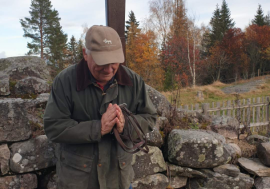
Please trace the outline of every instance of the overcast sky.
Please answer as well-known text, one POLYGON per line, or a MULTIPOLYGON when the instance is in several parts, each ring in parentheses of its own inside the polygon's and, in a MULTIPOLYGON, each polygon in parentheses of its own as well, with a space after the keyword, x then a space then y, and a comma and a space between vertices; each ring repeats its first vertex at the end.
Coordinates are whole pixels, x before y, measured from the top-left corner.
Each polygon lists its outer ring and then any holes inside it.
MULTIPOLYGON (((0 0, 0 58, 15 56, 23 56, 28 51, 27 47, 27 39, 23 37, 23 31, 20 24, 19 19, 30 16, 29 13, 31 0, 0 0)), ((77 40, 81 37, 83 25, 91 26, 96 24, 101 25, 105 25, 105 0, 51 0, 53 7, 58 11, 61 18, 60 22, 64 32, 68 34, 68 40, 73 34, 77 40)), ((261 4, 264 13, 267 14, 270 9, 270 0, 226 0, 227 3, 231 12, 231 16, 236 23, 236 27, 239 27, 243 29, 247 26, 254 17, 258 8, 258 4, 261 4)), ((222 0, 186 0, 186 6, 188 10, 188 15, 191 16, 195 15, 197 19, 197 25, 201 25, 201 23, 208 24, 217 4, 221 5, 222 0)), ((138 21, 143 21, 149 14, 149 5, 148 0, 126 0, 126 20, 129 11, 133 10, 138 21)))

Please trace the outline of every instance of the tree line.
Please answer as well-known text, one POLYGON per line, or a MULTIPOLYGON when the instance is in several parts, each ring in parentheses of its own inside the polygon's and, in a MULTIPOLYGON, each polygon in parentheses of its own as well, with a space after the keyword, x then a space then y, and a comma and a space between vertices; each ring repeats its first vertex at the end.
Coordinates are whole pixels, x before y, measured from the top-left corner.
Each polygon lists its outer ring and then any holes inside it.
POLYGON ((126 53, 128 66, 132 68, 144 78, 147 83, 160 90, 170 90, 174 89, 178 86, 191 86, 209 84, 215 81, 219 81, 228 83, 241 79, 247 79, 255 76, 259 74, 264 74, 270 72, 270 14, 264 15, 261 5, 258 5, 258 10, 250 24, 243 30, 236 27, 231 15, 228 5, 225 0, 223 0, 221 6, 217 5, 209 24, 200 26, 195 25, 196 17, 187 15, 187 10, 183 0, 150 0, 150 15, 143 24, 139 25, 139 23, 136 19, 134 12, 130 12, 126 28, 127 32, 127 49, 126 53))
MULTIPOLYGON (((135 13, 131 11, 128 16, 126 23, 126 65, 142 76, 146 83, 159 90, 172 90, 181 85, 182 87, 209 84, 215 81, 227 82, 232 82, 241 79, 247 79, 255 76, 259 74, 267 74, 270 70, 270 13, 264 15, 261 5, 258 5, 258 9, 251 23, 243 30, 236 27, 231 15, 228 5, 225 0, 222 0, 221 6, 217 5, 214 11, 211 19, 208 25, 197 26, 195 23, 197 18, 194 16, 188 16, 184 0, 150 0, 149 4, 150 16, 140 23, 136 19, 135 13)), ((76 40, 73 35, 68 42, 67 35, 64 33, 60 24, 60 18, 57 10, 53 9, 50 0, 31 0, 30 12, 30 16, 20 20, 21 25, 24 31, 24 36, 33 40, 26 45, 29 49, 28 55, 39 55, 44 59, 52 66, 54 71, 53 76, 61 70, 71 64, 78 63, 83 57, 82 53, 83 43, 81 39, 76 40)), ((84 27, 84 34, 87 28, 88 27, 84 27)))

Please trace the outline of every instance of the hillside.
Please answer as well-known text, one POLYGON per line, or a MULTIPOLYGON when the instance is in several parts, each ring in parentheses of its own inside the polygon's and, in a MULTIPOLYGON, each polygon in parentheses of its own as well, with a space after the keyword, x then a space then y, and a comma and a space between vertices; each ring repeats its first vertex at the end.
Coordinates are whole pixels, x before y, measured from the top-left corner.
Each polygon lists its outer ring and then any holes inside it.
MULTIPOLYGON (((239 99, 245 99, 259 97, 270 96, 270 76, 261 76, 263 77, 258 77, 247 80, 243 80, 230 84, 225 84, 220 82, 216 82, 210 85, 201 86, 197 86, 193 88, 189 87, 180 89, 180 95, 178 94, 177 106, 185 105, 189 105, 199 103, 210 103, 219 101, 236 100, 236 94, 239 94, 239 99), (198 91, 202 91, 204 99, 202 100, 197 97, 198 91)), ((167 92, 162 92, 163 95, 172 103, 175 98, 177 91, 171 91, 167 92)))

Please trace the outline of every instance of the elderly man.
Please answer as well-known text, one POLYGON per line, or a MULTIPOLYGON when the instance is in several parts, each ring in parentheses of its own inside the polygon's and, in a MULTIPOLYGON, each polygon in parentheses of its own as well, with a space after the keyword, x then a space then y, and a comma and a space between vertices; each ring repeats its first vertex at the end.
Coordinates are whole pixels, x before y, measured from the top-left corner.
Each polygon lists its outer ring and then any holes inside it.
MULTIPOLYGON (((110 27, 100 26, 92 26, 88 31, 85 38, 85 44, 86 48, 83 51, 84 58, 79 64, 68 67, 56 76, 44 115, 44 126, 46 134, 51 141, 57 143, 56 155, 58 160, 56 168, 58 179, 58 189, 128 189, 133 178, 134 174, 131 164, 132 159, 132 155, 124 151, 119 144, 112 133, 114 126, 120 134, 125 135, 127 131, 132 133, 134 140, 136 136, 132 131, 132 127, 125 119, 119 106, 122 102, 127 104, 127 109, 133 113, 145 133, 151 131, 156 119, 156 112, 145 88, 145 84, 141 77, 131 70, 119 64, 125 62, 120 39, 116 31, 110 27)), ((126 145, 130 146, 131 141, 125 141, 126 145)))

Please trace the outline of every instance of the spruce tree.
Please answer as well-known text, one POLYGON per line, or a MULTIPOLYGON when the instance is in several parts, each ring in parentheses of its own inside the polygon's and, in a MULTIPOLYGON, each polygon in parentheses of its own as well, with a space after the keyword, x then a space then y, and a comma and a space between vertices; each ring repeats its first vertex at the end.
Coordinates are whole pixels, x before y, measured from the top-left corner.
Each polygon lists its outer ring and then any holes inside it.
POLYGON ((30 13, 30 17, 26 17, 20 20, 21 25, 24 31, 24 37, 32 39, 32 42, 26 44, 29 49, 28 55, 35 54, 39 54, 41 58, 49 59, 53 54, 55 60, 56 54, 60 54, 56 51, 62 51, 63 49, 66 36, 62 31, 59 21, 58 12, 54 9, 52 7, 50 0, 32 0, 29 13, 30 13))
POLYGON ((257 24, 255 25, 261 26, 266 25, 265 18, 263 12, 263 11, 260 4, 259 5, 257 10, 257 14, 256 14, 254 19, 252 20, 252 24, 257 24))
POLYGON ((77 44, 77 54, 76 58, 77 62, 81 61, 83 58, 83 43, 81 39, 80 38, 77 44))
POLYGON ((211 28, 209 36, 210 40, 210 46, 213 46, 216 41, 220 41, 222 39, 221 30, 221 19, 220 10, 218 5, 217 3, 216 9, 213 14, 213 16, 210 21, 210 24, 211 28))
POLYGON ((225 34, 228 30, 233 28, 235 24, 235 22, 231 19, 230 15, 231 17, 230 11, 227 4, 225 0, 223 0, 223 1, 220 11, 220 25, 222 38, 223 38, 225 34))
POLYGON ((72 35, 71 39, 70 37, 70 42, 68 44, 69 57, 72 64, 76 64, 78 51, 78 47, 77 47, 78 45, 74 36, 72 35))
POLYGON ((136 19, 135 15, 133 11, 130 11, 129 15, 129 19, 130 20, 126 21, 126 56, 126 64, 128 67, 130 63, 135 63, 134 57, 132 53, 134 52, 135 45, 137 36, 140 32, 139 26, 139 22, 136 19))

